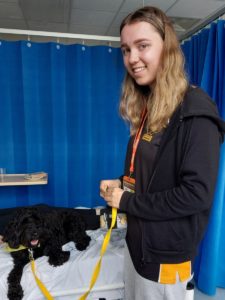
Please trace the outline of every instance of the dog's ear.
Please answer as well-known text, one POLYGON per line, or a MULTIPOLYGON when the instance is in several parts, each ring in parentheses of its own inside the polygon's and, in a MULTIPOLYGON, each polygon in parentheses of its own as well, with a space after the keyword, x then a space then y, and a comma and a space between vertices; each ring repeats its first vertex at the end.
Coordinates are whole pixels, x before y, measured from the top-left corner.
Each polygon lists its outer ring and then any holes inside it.
POLYGON ((20 239, 21 231, 20 226, 26 213, 27 209, 23 207, 19 208, 18 208, 11 218, 11 220, 7 225, 5 228, 3 235, 3 241, 7 242, 10 247, 13 248, 18 248, 20 245, 20 239))
POLYGON ((18 248, 20 244, 19 237, 19 232, 18 232, 16 227, 17 223, 16 220, 11 220, 13 221, 9 222, 4 231, 3 236, 3 241, 8 243, 9 247, 14 248, 18 248))

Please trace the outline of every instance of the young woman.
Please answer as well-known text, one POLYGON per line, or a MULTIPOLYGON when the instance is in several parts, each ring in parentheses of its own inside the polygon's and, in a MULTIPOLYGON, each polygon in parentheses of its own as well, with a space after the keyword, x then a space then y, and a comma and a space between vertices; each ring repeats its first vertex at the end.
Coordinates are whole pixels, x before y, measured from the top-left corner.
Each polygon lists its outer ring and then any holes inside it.
POLYGON ((190 86, 184 72, 184 61, 174 29, 168 17, 160 10, 154 7, 144 7, 128 15, 123 21, 120 28, 123 59, 127 72, 124 82, 120 106, 120 111, 123 118, 129 122, 131 135, 128 145, 125 164, 124 175, 121 179, 100 181, 100 194, 105 200, 109 206, 121 209, 127 213, 128 223, 126 240, 125 265, 125 294, 126 300, 161 300, 185 299, 186 286, 192 275, 192 264, 207 224, 213 197, 217 175, 220 145, 225 131, 225 124, 219 117, 215 106, 207 94, 197 87, 190 86))

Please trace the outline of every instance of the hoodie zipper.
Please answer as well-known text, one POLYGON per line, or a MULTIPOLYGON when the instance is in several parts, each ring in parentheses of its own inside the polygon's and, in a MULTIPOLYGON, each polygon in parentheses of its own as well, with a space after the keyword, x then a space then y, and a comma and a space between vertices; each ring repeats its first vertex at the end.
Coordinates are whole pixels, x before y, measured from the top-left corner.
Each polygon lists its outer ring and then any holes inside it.
MULTIPOLYGON (((148 192, 150 188, 153 180, 155 176, 157 170, 158 164, 159 159, 163 151, 164 150, 160 147, 156 156, 154 166, 154 170, 150 179, 147 189, 148 192)), ((144 233, 143 235, 144 228, 142 228, 141 233, 142 231, 141 242, 142 250, 141 248, 142 255, 141 264, 143 265, 147 264, 146 263, 144 252, 143 250, 144 248, 144 237, 143 239, 144 233)), ((164 135, 166 141, 167 134, 168 135, 174 130, 180 127, 181 123, 182 123, 184 118, 182 114, 180 114, 179 119, 179 123, 174 125, 174 128, 171 128, 171 131, 169 133, 165 132, 164 135)), ((142 227, 141 220, 139 220, 139 224, 141 228, 142 227)), ((164 145, 161 144, 163 147, 165 144, 164 145)))

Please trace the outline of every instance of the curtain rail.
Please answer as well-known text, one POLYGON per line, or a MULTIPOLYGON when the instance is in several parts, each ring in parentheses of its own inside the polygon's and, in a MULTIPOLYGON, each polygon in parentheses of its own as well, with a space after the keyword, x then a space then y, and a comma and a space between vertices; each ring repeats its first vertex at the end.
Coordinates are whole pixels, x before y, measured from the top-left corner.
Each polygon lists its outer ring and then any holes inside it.
POLYGON ((34 36, 44 36, 48 37, 65 38, 72 39, 91 40, 96 40, 112 42, 119 42, 120 40, 120 38, 118 37, 108 36, 92 35, 80 34, 64 33, 56 32, 40 31, 26 30, 12 29, 0 28, 0 33, 5 34, 19 35, 34 36))
POLYGON ((225 6, 224 6, 218 10, 213 14, 204 19, 199 22, 179 38, 179 39, 181 42, 190 37, 194 34, 208 25, 212 22, 216 20, 225 14, 225 6))

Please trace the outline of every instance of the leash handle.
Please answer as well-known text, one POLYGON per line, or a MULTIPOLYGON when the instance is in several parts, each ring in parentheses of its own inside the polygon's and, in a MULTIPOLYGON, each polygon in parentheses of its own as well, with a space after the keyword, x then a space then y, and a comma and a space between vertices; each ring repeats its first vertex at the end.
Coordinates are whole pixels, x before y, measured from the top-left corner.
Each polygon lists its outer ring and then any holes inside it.
POLYGON ((94 269, 94 271, 92 275, 89 288, 79 299, 80 300, 86 300, 86 299, 94 285, 99 275, 100 270, 103 256, 107 248, 111 235, 112 228, 113 228, 116 222, 117 210, 116 208, 112 208, 112 218, 111 225, 104 238, 100 253, 100 257, 94 269))

